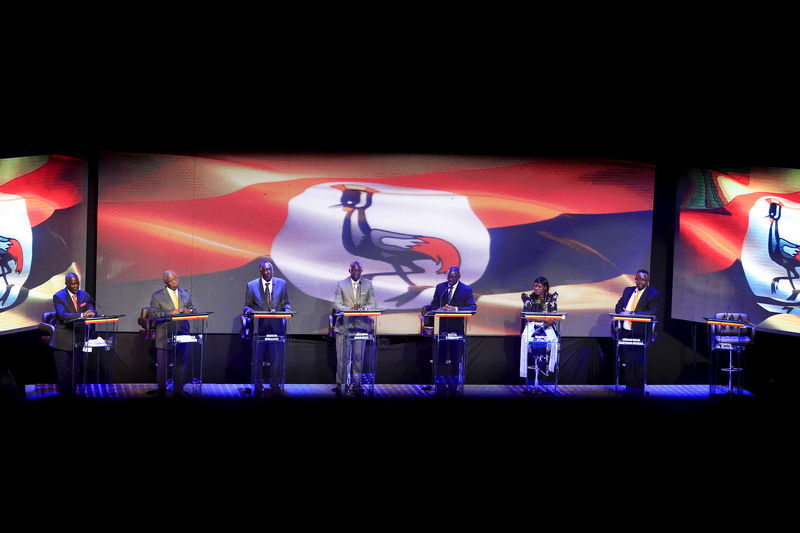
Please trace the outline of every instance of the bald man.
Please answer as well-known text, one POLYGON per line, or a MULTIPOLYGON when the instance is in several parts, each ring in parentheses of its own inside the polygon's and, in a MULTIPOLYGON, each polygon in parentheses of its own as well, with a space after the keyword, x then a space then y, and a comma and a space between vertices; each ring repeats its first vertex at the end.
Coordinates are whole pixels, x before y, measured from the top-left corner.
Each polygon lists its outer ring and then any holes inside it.
MULTIPOLYGON (((165 286, 151 295, 150 308, 150 317, 155 319, 182 314, 193 313, 195 310, 191 300, 191 291, 179 287, 180 279, 174 271, 168 270, 162 274, 162 280, 165 286)), ((175 333, 179 334, 184 332, 188 333, 189 325, 185 321, 177 322, 163 321, 156 324, 157 378, 159 396, 166 396, 167 372, 170 348, 168 344, 171 333, 170 327, 179 328, 175 333)), ((186 378, 186 365, 188 353, 188 345, 178 345, 175 356, 175 361, 173 387, 173 394, 180 397, 183 393, 183 388, 186 378)))
POLYGON ((65 276, 65 288, 54 294, 53 303, 56 315, 55 327, 50 346, 53 348, 57 375, 59 396, 68 397, 73 396, 75 392, 74 383, 82 362, 83 352, 79 350, 75 351, 73 360, 74 342, 74 328, 86 326, 66 322, 83 317, 89 318, 96 315, 91 297, 87 292, 79 290, 80 286, 80 279, 75 273, 70 273, 65 276))
MULTIPOLYGON (((376 308, 375 296, 372 282, 361 276, 363 269, 359 262, 352 262, 349 269, 350 276, 338 282, 334 299, 334 309, 339 312, 349 310, 372 309, 376 308)), ((347 383, 348 364, 347 352, 344 338, 346 333, 342 317, 337 317, 335 330, 336 336, 337 362, 336 384, 335 391, 339 394, 353 392, 360 395, 363 391, 356 386, 352 391, 343 390, 343 386, 347 383)), ((366 345, 364 341, 352 341, 352 365, 349 370, 354 382, 360 381, 360 377, 366 345)), ((368 333, 373 331, 374 327, 370 318, 348 320, 350 333, 368 333)))

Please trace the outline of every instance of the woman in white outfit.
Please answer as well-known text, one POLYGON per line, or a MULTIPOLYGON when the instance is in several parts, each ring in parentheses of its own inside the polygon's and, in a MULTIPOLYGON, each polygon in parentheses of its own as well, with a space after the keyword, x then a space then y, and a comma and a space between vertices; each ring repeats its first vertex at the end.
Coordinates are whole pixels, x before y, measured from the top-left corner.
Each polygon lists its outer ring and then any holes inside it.
MULTIPOLYGON (((557 342, 558 338, 553 327, 553 321, 536 322, 527 320, 521 336, 520 359, 520 374, 521 378, 527 378, 528 374, 529 358, 528 359, 530 342, 533 337, 545 337, 548 343, 546 350, 549 354, 548 373, 554 372, 557 359, 559 346, 557 342)), ((541 276, 534 279, 533 290, 529 295, 522 292, 523 311, 552 313, 557 311, 557 301, 558 293, 550 293, 550 288, 548 280, 541 276)), ((545 355, 544 352, 538 355, 545 355)))

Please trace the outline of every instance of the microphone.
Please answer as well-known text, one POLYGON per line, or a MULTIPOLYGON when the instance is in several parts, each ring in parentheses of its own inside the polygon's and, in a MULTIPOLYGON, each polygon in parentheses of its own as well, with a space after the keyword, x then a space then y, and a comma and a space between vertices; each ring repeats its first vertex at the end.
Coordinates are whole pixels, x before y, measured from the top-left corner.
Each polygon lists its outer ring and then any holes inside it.
POLYGON ((521 295, 521 298, 523 302, 527 302, 530 301, 530 296, 527 294, 523 292, 521 295))
POLYGON ((558 292, 554 292, 551 296, 552 301, 555 303, 557 301, 558 297, 558 292))

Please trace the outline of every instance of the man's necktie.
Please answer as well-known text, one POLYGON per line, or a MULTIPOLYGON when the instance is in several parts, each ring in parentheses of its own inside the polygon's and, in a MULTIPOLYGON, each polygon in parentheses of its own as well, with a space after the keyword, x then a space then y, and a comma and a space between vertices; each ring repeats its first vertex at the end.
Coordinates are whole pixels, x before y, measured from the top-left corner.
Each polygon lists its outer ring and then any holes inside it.
POLYGON ((636 291, 636 293, 630 311, 634 312, 638 304, 638 302, 643 291, 636 291))
POLYGON ((452 295, 452 286, 448 286, 447 291, 446 290, 444 301, 446 305, 449 305, 452 295))
POLYGON ((271 309, 271 302, 272 304, 271 293, 270 284, 266 282, 265 287, 265 293, 264 297, 265 303, 265 309, 271 309))
POLYGON ((177 291, 169 291, 173 302, 173 304, 176 310, 179 309, 179 301, 177 291))
MULTIPOLYGON (((627 311, 634 312, 638 304, 639 299, 643 291, 636 290, 632 301, 627 311)), ((632 329, 632 321, 625 321, 624 323, 625 329, 632 329)))
POLYGON ((79 312, 77 297, 77 295, 73 293, 71 293, 71 296, 75 310, 79 312))

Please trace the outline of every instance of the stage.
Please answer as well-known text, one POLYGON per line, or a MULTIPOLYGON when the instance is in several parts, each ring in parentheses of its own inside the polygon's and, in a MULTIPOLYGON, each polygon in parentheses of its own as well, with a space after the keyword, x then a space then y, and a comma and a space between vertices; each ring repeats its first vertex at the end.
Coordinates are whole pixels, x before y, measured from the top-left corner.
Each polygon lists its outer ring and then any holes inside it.
MULTIPOLYGON (((78 386, 78 397, 89 399, 155 399, 156 383, 139 384, 94 384, 78 386)), ((554 394, 542 394, 541 397, 561 398, 569 400, 606 399, 629 396, 624 394, 624 386, 615 392, 613 385, 560 385, 554 394)), ((185 390, 189 398, 214 399, 251 399, 250 386, 246 384, 228 384, 206 383, 201 386, 187 385, 185 390)), ((530 398, 538 396, 527 392, 522 385, 468 385, 464 386, 464 399, 497 399, 530 398)), ((692 385, 647 385, 648 398, 659 399, 688 399, 697 400, 709 397, 709 386, 702 384, 692 385)), ((363 399, 409 399, 436 398, 435 392, 424 390, 422 385, 376 384, 374 398, 363 399)), ((282 399, 337 399, 336 394, 331 390, 334 384, 287 384, 282 399)), ((36 384, 25 386, 26 398, 32 400, 59 397, 54 384, 36 384)), ((749 391, 743 391, 742 396, 753 396, 749 391)))

